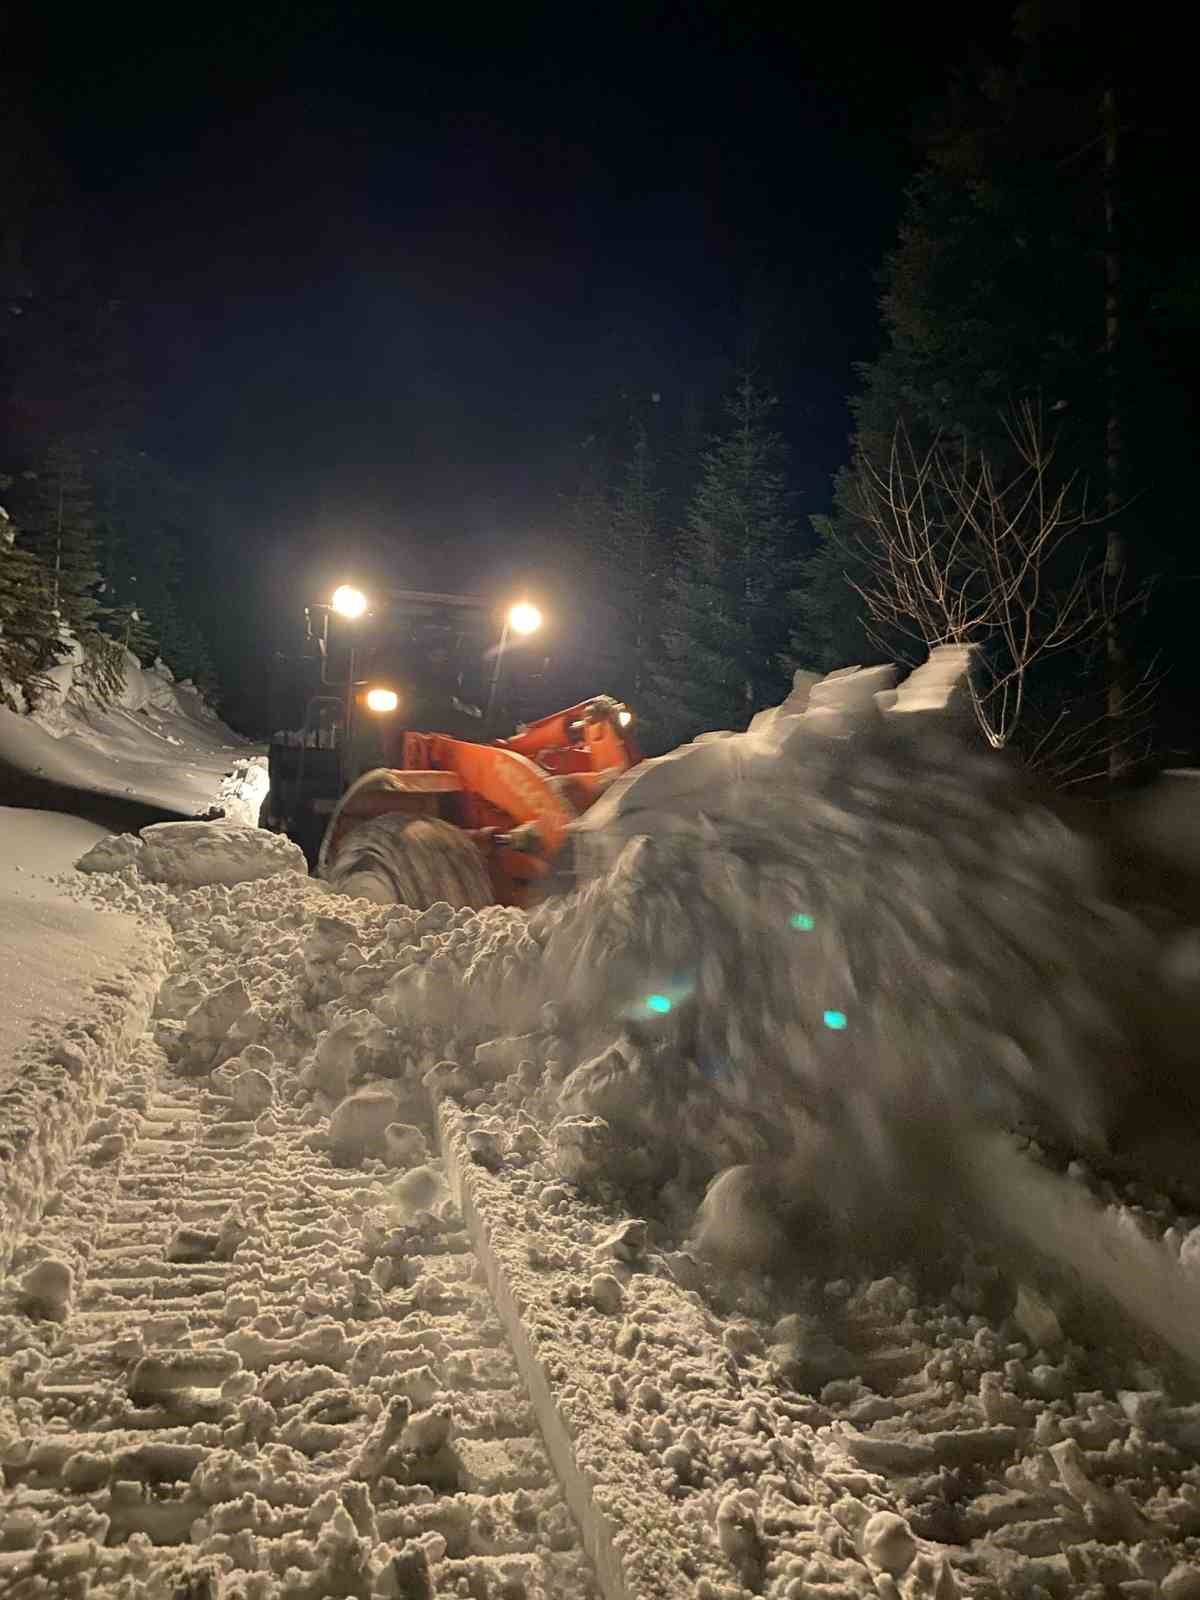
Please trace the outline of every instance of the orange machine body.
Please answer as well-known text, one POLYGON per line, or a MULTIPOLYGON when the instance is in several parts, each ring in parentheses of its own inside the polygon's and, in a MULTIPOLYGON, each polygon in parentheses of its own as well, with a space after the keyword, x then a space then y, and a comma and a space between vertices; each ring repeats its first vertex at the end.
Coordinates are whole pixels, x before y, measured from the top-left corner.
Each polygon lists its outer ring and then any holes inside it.
POLYGON ((383 743, 388 765, 364 774, 346 791, 331 818, 321 856, 334 855, 348 832, 362 821, 393 812, 438 816, 469 833, 485 856, 498 904, 526 905, 567 841, 569 825, 618 777, 641 759, 629 731, 630 714, 617 702, 602 695, 525 726, 509 738, 480 744, 436 733, 386 728, 383 743))

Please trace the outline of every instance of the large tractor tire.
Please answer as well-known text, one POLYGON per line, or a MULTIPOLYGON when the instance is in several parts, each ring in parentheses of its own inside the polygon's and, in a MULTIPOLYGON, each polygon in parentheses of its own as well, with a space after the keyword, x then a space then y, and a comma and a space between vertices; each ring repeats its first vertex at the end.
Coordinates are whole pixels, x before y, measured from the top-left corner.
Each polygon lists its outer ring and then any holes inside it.
POLYGON ((362 823, 347 834, 324 873, 331 886, 340 893, 382 904, 399 903, 421 911, 441 901, 457 908, 481 909, 496 900, 484 860, 474 842, 442 819, 394 814, 362 823))

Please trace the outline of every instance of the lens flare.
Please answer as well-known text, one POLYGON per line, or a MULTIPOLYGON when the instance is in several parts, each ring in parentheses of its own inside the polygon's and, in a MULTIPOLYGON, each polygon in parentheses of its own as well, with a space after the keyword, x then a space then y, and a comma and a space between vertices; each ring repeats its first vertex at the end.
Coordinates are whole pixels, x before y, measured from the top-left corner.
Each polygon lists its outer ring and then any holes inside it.
POLYGON ((346 618, 353 619, 362 616, 368 606, 366 596, 359 590, 349 585, 341 585, 334 592, 331 598, 331 608, 346 618))
POLYGON ((814 919, 811 915, 803 913, 794 913, 790 918, 790 924, 792 928, 802 931, 811 931, 815 925, 814 919))
POLYGON ((838 1010, 829 1009, 824 1011, 822 1019, 826 1027, 834 1031, 844 1030, 849 1023, 846 1014, 838 1010))
POLYGON ((673 1009, 673 1002, 668 996, 660 994, 653 994, 648 996, 645 1003, 648 1011, 658 1015, 666 1015, 673 1009))
POLYGON ((541 627, 543 619, 540 610, 529 602, 519 602, 512 607, 508 614, 508 625, 516 633, 525 635, 535 632, 541 627))

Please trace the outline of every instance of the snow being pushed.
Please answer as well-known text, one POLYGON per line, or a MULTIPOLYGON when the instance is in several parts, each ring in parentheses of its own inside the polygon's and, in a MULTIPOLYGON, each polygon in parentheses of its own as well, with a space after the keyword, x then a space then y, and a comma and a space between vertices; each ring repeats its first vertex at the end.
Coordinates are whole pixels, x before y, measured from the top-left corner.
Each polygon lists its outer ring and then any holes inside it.
POLYGON ((118 872, 133 865, 150 882, 183 888, 236 884, 291 873, 307 874, 307 864, 300 848, 285 837, 262 829, 226 822, 184 821, 153 824, 140 830, 140 837, 128 834, 106 838, 89 850, 76 864, 81 872, 118 872))
MULTIPOLYGON (((902 1171, 938 1171, 956 1145, 954 1129, 1034 1121, 1079 1144, 1103 1139, 1130 1088, 1129 1065, 1170 1056, 1172 1022, 1191 1013, 1171 991, 1151 928, 1113 902, 1098 844, 1068 826, 1015 765, 958 736, 968 655, 941 650, 897 688, 894 668, 850 669, 817 682, 802 676, 790 701, 758 717, 747 733, 708 737, 629 773, 575 826, 594 880, 573 899, 539 911, 532 928, 545 950, 546 994, 603 1040, 624 1033, 623 1047, 581 1067, 565 1087, 565 1111, 608 1117, 625 1078, 634 1100, 650 1082, 694 1080, 825 1170, 825 1181, 842 1195, 858 1186, 887 1193, 902 1171)), ((679 1109, 665 1124, 680 1139, 679 1109)))

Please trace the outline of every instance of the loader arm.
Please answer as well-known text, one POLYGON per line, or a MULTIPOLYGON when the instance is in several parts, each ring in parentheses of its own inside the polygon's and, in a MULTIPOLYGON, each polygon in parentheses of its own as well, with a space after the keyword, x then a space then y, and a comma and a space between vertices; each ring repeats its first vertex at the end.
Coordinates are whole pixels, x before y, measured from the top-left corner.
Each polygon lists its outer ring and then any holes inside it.
POLYGON ((324 876, 336 880, 343 851, 356 848, 355 830, 391 817, 391 830, 406 826, 404 819, 421 818, 451 825, 474 845, 486 866, 498 904, 528 905, 536 885, 547 877, 567 841, 570 826, 614 779, 640 759, 629 733, 630 714, 608 696, 598 696, 521 728, 513 737, 485 745, 443 734, 396 729, 384 738, 385 765, 366 773, 352 784, 334 808, 321 847, 317 870, 324 876))
POLYGON ((498 746, 524 754, 546 772, 563 780, 560 786, 568 794, 577 813, 585 810, 613 780, 642 759, 630 730, 633 721, 624 705, 608 696, 601 695, 528 725, 511 738, 497 741, 498 746))

